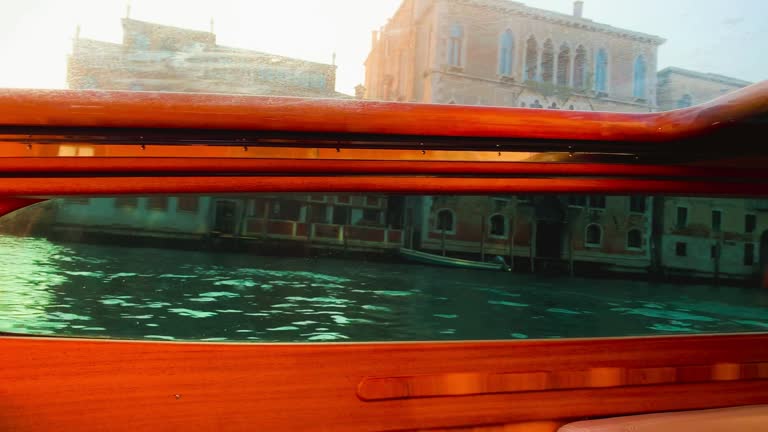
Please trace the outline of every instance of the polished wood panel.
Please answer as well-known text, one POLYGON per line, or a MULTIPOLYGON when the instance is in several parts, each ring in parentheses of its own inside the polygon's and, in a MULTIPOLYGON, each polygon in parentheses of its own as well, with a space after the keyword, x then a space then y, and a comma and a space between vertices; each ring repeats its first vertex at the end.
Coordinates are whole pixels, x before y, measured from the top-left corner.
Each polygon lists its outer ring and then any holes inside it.
POLYGON ((720 182, 713 180, 692 181, 671 179, 659 180, 635 179, 578 178, 450 177, 412 176, 315 176, 293 177, 269 176, 206 177, 188 176, 159 176, 155 177, 56 177, 32 178, 26 177, 0 178, 0 196, 110 195, 119 194, 171 194, 214 193, 218 194, 262 192, 356 192, 446 194, 529 193, 600 193, 621 195, 639 193, 699 195, 760 196, 768 195, 768 183, 749 181, 720 182))
POLYGON ((566 424, 564 422, 544 421, 538 422, 528 422, 502 425, 482 426, 477 426, 453 428, 425 429, 420 429, 419 432, 556 432, 562 426, 566 424))
POLYGON ((359 383, 358 396, 365 401, 488 394, 499 393, 522 393, 526 392, 591 388, 623 387, 681 383, 691 383, 717 381, 768 380, 768 362, 762 363, 724 363, 709 365, 695 365, 671 367, 639 368, 591 368, 586 370, 538 371, 519 373, 462 373, 410 376, 366 378, 359 383))
POLYGON ((762 82, 702 105, 672 112, 639 114, 537 110, 531 109, 377 102, 371 101, 200 94, 101 91, 35 90, 0 89, 0 126, 53 126, 154 128, 189 128, 303 132, 337 134, 367 134, 459 137, 463 136, 505 138, 562 139, 635 142, 663 142, 708 133, 731 125, 745 118, 768 111, 768 82, 762 82))
POLYGON ((255 159, 216 158, 124 157, 0 157, 0 175, 45 175, 59 174, 87 176, 104 175, 119 177, 127 176, 196 174, 201 175, 253 174, 336 175, 342 174, 429 175, 467 175, 546 176, 657 177, 701 179, 724 178, 730 181, 737 179, 768 179, 768 169, 754 169, 721 168, 671 165, 629 164, 508 162, 449 161, 330 159, 277 159, 273 158, 255 159))
POLYGON ((266 430, 273 431, 320 430, 348 431, 432 429, 537 422, 556 422, 625 414, 768 403, 768 386, 761 380, 709 380, 698 383, 681 383, 627 387, 599 387, 600 383, 612 384, 621 368, 672 368, 690 365, 768 363, 768 334, 542 341, 363 344, 292 344, 256 345, 101 341, 0 337, 0 392, 2 399, 0 426, 4 430, 126 430, 266 430), (599 372, 578 378, 599 385, 591 388, 365 402, 357 396, 358 384, 365 378, 399 376, 582 371, 595 368, 599 372))

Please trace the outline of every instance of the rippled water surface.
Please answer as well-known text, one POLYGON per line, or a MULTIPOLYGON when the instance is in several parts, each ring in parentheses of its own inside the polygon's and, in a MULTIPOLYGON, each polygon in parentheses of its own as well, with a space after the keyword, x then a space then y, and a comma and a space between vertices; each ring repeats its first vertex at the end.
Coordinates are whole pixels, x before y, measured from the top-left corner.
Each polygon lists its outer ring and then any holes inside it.
POLYGON ((53 243, 44 239, 0 236, 0 331, 12 332, 160 340, 250 341, 369 341, 546 338, 768 331, 768 292, 755 289, 649 283, 634 281, 572 279, 338 259, 281 258, 236 254, 53 243))

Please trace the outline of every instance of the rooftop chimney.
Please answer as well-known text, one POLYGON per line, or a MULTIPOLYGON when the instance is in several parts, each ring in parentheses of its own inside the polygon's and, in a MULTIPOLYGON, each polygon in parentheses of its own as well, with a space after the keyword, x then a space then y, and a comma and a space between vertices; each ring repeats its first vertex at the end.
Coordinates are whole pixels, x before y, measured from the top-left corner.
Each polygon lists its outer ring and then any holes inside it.
POLYGON ((577 0, 574 2, 574 6, 573 15, 578 18, 582 18, 583 16, 583 10, 584 4, 583 0, 577 0))

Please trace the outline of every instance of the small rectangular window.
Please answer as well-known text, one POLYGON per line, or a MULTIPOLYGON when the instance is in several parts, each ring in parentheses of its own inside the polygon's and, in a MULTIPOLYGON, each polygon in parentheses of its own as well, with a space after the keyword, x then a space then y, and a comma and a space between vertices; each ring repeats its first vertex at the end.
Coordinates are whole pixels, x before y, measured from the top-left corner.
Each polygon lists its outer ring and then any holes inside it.
POLYGON ((719 245, 716 244, 711 246, 711 258, 713 259, 717 259, 719 256, 719 245))
POLYGON ((285 199, 287 200, 275 200, 271 202, 271 219, 276 220, 299 221, 301 214, 301 204, 297 201, 285 199))
POLYGON ((165 197, 149 197, 147 200, 147 208, 152 210, 156 210, 163 211, 167 210, 168 204, 168 199, 165 197))
POLYGON ((115 208, 135 209, 138 204, 138 199, 134 197, 119 197, 115 199, 115 208))
POLYGON ((754 244, 748 243, 744 245, 744 265, 746 266, 750 266, 754 265, 754 244))
POLYGON ((722 218, 722 212, 719 210, 713 210, 712 213, 712 228, 714 232, 720 232, 721 230, 722 218))
POLYGON ((336 225, 347 225, 350 221, 350 208, 345 206, 342 207, 338 206, 334 206, 332 214, 332 223, 336 225))
POLYGON ((752 214, 747 214, 749 215, 745 215, 745 232, 748 233, 752 233, 755 231, 756 227, 756 216, 752 214))
POLYGON ((263 199, 255 199, 251 200, 249 217, 266 217, 265 213, 267 208, 268 201, 263 199))
POLYGON ((676 245, 676 255, 682 257, 688 256, 687 255, 687 243, 681 242, 677 242, 676 245))
POLYGON ((630 196, 630 212, 637 213, 645 213, 646 209, 646 196, 630 196))
POLYGON ((676 223, 678 228, 684 228, 687 226, 688 222, 687 217, 688 219, 688 209, 685 207, 677 207, 677 216, 676 223))
POLYGON ((328 218, 327 217, 327 207, 324 205, 313 204, 309 206, 310 214, 310 219, 309 217, 310 222, 323 223, 327 223, 328 218))
POLYGON ((366 206, 371 206, 376 207, 380 206, 380 199, 379 197, 371 196, 366 196, 366 206))
POLYGON ((363 224, 379 224, 379 220, 382 213, 380 210, 368 209, 363 209, 363 217, 360 223, 363 224))
POLYGON ((199 197, 178 197, 177 202, 177 211, 196 213, 199 208, 199 197))

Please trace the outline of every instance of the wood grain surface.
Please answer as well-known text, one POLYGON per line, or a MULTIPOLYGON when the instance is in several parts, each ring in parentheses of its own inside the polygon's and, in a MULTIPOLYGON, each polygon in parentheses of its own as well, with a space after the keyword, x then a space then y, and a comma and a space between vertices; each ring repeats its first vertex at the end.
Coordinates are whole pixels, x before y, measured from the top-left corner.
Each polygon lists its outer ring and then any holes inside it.
POLYGON ((0 337, 0 429, 17 431, 58 430, 104 430, 127 431, 156 430, 234 430, 295 431, 299 430, 376 431, 439 429, 484 426, 499 428, 537 421, 541 429, 563 421, 625 414, 768 403, 768 385, 762 380, 740 375, 744 364, 768 363, 768 334, 543 341, 362 344, 295 344, 254 345, 99 341, 12 337, 0 337), (579 378, 582 388, 371 401, 364 401, 358 395, 359 384, 370 378, 434 375, 562 373, 587 370, 599 371, 579 378), (665 378, 664 368, 696 367, 690 378, 662 379, 660 384, 622 386, 617 369, 655 369, 665 378))
POLYGON ((762 82, 721 97, 705 104, 676 111, 643 114, 570 111, 383 102, 372 101, 201 94, 105 91, 34 90, 0 89, 0 126, 148 128, 199 128, 213 130, 246 130, 303 132, 337 134, 364 134, 547 139, 562 139, 637 142, 665 142, 712 132, 754 115, 768 112, 768 82, 762 82))

